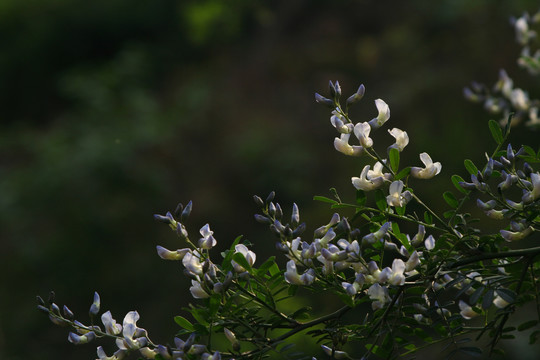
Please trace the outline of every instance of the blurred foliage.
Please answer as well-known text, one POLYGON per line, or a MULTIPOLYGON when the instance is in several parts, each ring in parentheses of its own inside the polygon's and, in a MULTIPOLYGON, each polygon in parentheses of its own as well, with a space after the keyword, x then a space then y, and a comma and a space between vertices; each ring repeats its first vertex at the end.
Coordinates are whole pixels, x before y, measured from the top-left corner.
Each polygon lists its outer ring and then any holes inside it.
MULTIPOLYGON (((350 169, 362 167, 334 154, 327 116, 313 102, 313 92, 326 89, 328 79, 338 79, 348 93, 364 82, 370 91, 352 115, 357 119, 374 117, 373 99, 382 98, 391 106, 393 126, 406 128, 412 141, 403 156, 415 157, 424 150, 443 163, 443 172, 433 190, 425 189, 427 195, 439 194, 440 187, 450 187, 449 174, 464 172, 461 158, 482 159, 479 149, 488 148, 487 117, 481 109, 462 100, 461 89, 472 80, 492 83, 503 66, 519 85, 539 94, 539 86, 514 65, 518 50, 507 18, 527 10, 536 11, 537 1, 447 0, 435 2, 345 1, 293 1, 259 2, 246 0, 128 1, 7 0, 0 2, 0 79, 0 229, 2 274, 0 308, 0 359, 93 358, 95 347, 75 348, 65 340, 63 331, 47 324, 35 309, 34 296, 55 289, 68 304, 82 304, 74 312, 86 312, 94 290, 99 290, 104 304, 117 314, 137 309, 154 336, 167 336, 178 329, 172 320, 189 299, 185 279, 155 256, 155 244, 169 245, 177 240, 153 221, 152 215, 174 207, 178 201, 194 200, 193 230, 210 221, 219 243, 225 246, 242 232, 252 242, 257 253, 272 249, 274 243, 252 219, 251 195, 277 191, 283 204, 298 202, 304 219, 313 219, 311 226, 325 221, 329 214, 325 207, 312 203, 311 197, 335 185, 343 194, 353 194, 350 169)), ((523 132, 511 142, 535 144, 537 134, 523 132)))

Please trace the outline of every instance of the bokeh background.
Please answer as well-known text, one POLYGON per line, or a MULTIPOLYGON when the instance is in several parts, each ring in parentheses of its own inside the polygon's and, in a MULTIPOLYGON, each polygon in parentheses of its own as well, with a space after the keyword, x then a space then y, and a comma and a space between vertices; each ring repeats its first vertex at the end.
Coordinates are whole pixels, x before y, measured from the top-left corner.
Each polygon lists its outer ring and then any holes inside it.
MULTIPOLYGON (((328 189, 335 186, 345 199, 354 194, 349 177, 358 175, 363 165, 332 150, 334 134, 327 109, 314 103, 313 92, 327 93, 328 80, 340 80, 345 96, 353 93, 362 82, 368 88, 364 100, 350 113, 356 121, 368 120, 377 115, 373 100, 381 97, 390 105, 392 116, 387 126, 405 129, 412 140, 401 157, 407 164, 418 163, 418 153, 426 151, 444 166, 441 175, 418 190, 421 195, 440 204, 441 189, 451 189, 450 175, 464 172, 463 158, 479 161, 494 146, 487 129, 488 115, 478 106, 464 101, 461 89, 475 79, 492 85, 500 68, 506 68, 518 86, 540 93, 539 85, 514 64, 519 51, 508 17, 538 10, 538 0, 353 1, 144 0, 4 0, 0 2, 0 359, 95 359, 95 345, 76 347, 67 342, 67 331, 52 325, 35 307, 35 297, 55 289, 59 305, 67 304, 84 321, 95 290, 100 293, 104 310, 110 309, 117 320, 136 308, 142 316, 139 325, 148 329, 156 342, 169 343, 177 328, 172 319, 192 300, 180 265, 159 260, 154 246, 184 247, 167 227, 155 222, 152 215, 174 209, 178 202, 195 202, 188 228, 195 238, 201 226, 209 222, 220 245, 226 246, 239 234, 252 242, 261 262, 273 251, 274 236, 252 219, 256 208, 251 199, 255 193, 265 197, 272 189, 288 215, 292 202, 298 203, 309 233, 333 214, 324 204, 312 202, 313 195, 328 195, 328 189)), ((513 142, 538 145, 537 135, 522 128, 514 134, 513 142)), ((383 130, 373 138, 383 150, 393 140, 383 130)))

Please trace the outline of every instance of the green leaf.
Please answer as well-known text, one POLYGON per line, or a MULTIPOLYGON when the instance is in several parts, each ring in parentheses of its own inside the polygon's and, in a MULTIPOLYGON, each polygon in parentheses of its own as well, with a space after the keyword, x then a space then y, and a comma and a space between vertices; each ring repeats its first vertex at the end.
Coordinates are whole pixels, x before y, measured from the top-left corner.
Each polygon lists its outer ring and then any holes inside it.
POLYGON ((395 176, 394 181, 400 180, 404 178, 409 175, 411 171, 411 167, 407 167, 403 169, 395 176))
POLYGON ((517 296, 517 294, 513 291, 509 289, 503 288, 499 288, 496 290, 498 295, 504 300, 509 303, 513 303, 515 300, 517 296))
POLYGON ((270 256, 256 271, 257 276, 263 276, 275 263, 275 256, 270 256))
POLYGON ((491 132, 492 136, 498 145, 502 144, 504 140, 504 139, 500 125, 495 121, 493 120, 489 120, 488 125, 491 132))
POLYGON ((451 207, 455 209, 456 208, 459 206, 459 202, 451 192, 447 191, 443 194, 443 197, 447 204, 451 207))
POLYGON ((399 151, 395 148, 391 148, 389 152, 390 166, 393 172, 396 173, 398 172, 400 159, 400 155, 399 151))
POLYGON ((504 132, 503 134, 506 139, 510 133, 511 127, 512 117, 515 115, 512 113, 510 114, 509 114, 506 126, 505 127, 504 132))
POLYGON ((519 325, 517 329, 519 330, 517 331, 523 331, 531 328, 537 325, 538 324, 538 320, 531 320, 529 321, 528 321, 519 325))
POLYGON ((387 210, 387 204, 386 197, 381 189, 377 189, 375 192, 375 198, 376 204, 379 209, 379 210, 383 211, 383 212, 387 210))
POLYGON ((535 343, 537 339, 537 338, 540 334, 540 330, 536 330, 530 334, 529 340, 529 344, 531 345, 535 343))
POLYGON ((360 206, 361 206, 365 205, 367 198, 365 192, 361 190, 357 190, 356 193, 356 204, 360 206))
POLYGON ((281 273, 281 271, 276 263, 273 263, 269 269, 269 272, 272 277, 273 277, 281 273))
POLYGON ((493 303, 494 294, 494 290, 493 289, 489 289, 485 294, 482 301, 482 308, 485 310, 489 308, 493 303))
POLYGON ((175 316, 174 319, 175 322, 181 327, 185 329, 193 332, 194 330, 194 328, 192 324, 188 320, 181 316, 175 316))
POLYGON ((338 204, 338 202, 332 199, 328 198, 324 196, 315 196, 314 195, 313 200, 327 203, 334 204, 338 204))
POLYGON ((477 175, 478 171, 479 171, 478 169, 470 159, 465 159, 464 162, 465 167, 470 174, 473 175, 477 175))
POLYGON ((529 155, 533 157, 536 157, 536 153, 533 148, 529 147, 531 146, 524 145, 522 146, 525 152, 529 155))
POLYGON ((251 272, 252 269, 250 265, 243 254, 239 252, 233 254, 232 259, 234 261, 245 269, 247 270, 245 271, 251 272))
POLYGON ((460 182, 465 182, 463 178, 461 176, 457 175, 452 175, 451 179, 453 184, 457 190, 461 192, 461 193, 468 194, 470 191, 467 190, 462 187, 459 183, 460 182))
POLYGON ((431 214, 427 211, 425 211, 424 214, 424 221, 428 224, 433 224, 433 218, 431 214))

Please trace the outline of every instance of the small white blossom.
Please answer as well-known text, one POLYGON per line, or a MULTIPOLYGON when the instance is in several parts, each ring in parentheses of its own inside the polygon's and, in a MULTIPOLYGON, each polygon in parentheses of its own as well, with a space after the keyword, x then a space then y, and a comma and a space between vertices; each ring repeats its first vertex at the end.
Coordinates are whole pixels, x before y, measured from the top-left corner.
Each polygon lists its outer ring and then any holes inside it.
MULTIPOLYGON (((249 250, 246 246, 242 244, 239 244, 235 246, 235 253, 241 253, 245 258, 250 266, 252 267, 256 260, 256 254, 252 251, 249 250)), ((247 270, 238 264, 233 260, 231 260, 231 263, 236 272, 244 272, 247 270)))
POLYGON ((393 261, 391 274, 389 275, 388 280, 387 280, 389 284, 394 285, 403 285, 405 282, 405 278, 404 274, 405 268, 406 267, 404 262, 400 259, 394 259, 393 261))
POLYGON ((132 311, 125 315, 123 322, 123 339, 116 339, 116 343, 117 347, 121 350, 131 350, 138 349, 147 345, 148 339, 143 336, 138 336, 147 332, 144 329, 138 328, 136 324, 140 317, 137 311, 132 311))
POLYGON ((530 191, 525 192, 525 193, 522 198, 522 202, 528 203, 532 202, 540 197, 540 174, 536 173, 531 173, 530 177, 531 179, 532 186, 532 190, 530 191))
POLYGON ((108 312, 103 313, 101 317, 101 319, 107 333, 111 335, 118 335, 122 330, 122 326, 119 324, 117 324, 116 320, 113 319, 110 311, 106 311, 108 312))
POLYGON ((189 252, 189 248, 177 249, 176 251, 172 251, 158 245, 156 248, 159 257, 165 260, 182 260, 185 255, 185 254, 189 252))
POLYGON ((395 144, 391 145, 390 148, 395 148, 401 152, 407 146, 409 142, 409 138, 407 133, 397 128, 392 128, 394 129, 388 130, 389 132, 396 140, 395 144))
POLYGON ((363 169, 359 177, 353 177, 351 178, 353 186, 358 190, 369 191, 374 190, 380 187, 384 183, 384 178, 380 177, 369 179, 367 177, 368 172, 370 168, 370 165, 366 165, 363 169))
POLYGON ((216 239, 213 236, 213 231, 210 230, 210 228, 209 224, 205 224, 200 230, 200 235, 201 233, 202 237, 199 241, 199 247, 203 249, 210 249, 214 247, 217 243, 216 239))
POLYGON ((200 282, 196 280, 192 280, 192 285, 189 289, 193 297, 197 299, 201 299, 210 297, 210 296, 203 288, 200 282))
POLYGON ((432 158, 425 152, 420 154, 420 158, 422 162, 425 166, 425 168, 413 167, 411 169, 411 175, 417 178, 422 179, 429 179, 435 176, 440 173, 442 167, 440 162, 433 163, 432 158))
POLYGON ((198 254, 194 253, 190 251, 190 252, 186 253, 182 261, 182 262, 184 266, 191 274, 199 276, 202 276, 203 272, 202 267, 198 254))
POLYGON ((371 129, 376 129, 382 126, 390 117, 390 110, 387 104, 381 99, 376 99, 375 102, 378 112, 378 116, 370 121, 369 120, 369 125, 373 128, 371 129))
POLYGON ((536 36, 536 32, 531 30, 529 30, 529 25, 526 16, 522 16, 516 20, 515 21, 514 25, 516 33, 516 39, 520 45, 526 45, 530 40, 532 38, 536 36))
POLYGON ((346 155, 351 156, 360 156, 363 152, 364 150, 362 146, 356 146, 358 145, 351 146, 348 142, 350 137, 350 133, 346 133, 348 134, 341 134, 340 138, 335 137, 334 142, 334 146, 336 150, 346 155))
POLYGON ((526 92, 525 92, 521 89, 517 88, 511 91, 510 100, 513 106, 518 110, 526 111, 529 109, 530 103, 529 98, 526 92))
POLYGON ((478 313, 473 310, 471 306, 470 306, 466 303, 464 301, 460 300, 459 303, 460 313, 463 318, 468 320, 479 315, 478 313))
POLYGON ((383 307, 390 299, 387 288, 377 283, 374 283, 368 290, 368 295, 373 302, 372 305, 373 310, 379 309, 383 307))
POLYGON ((315 274, 313 269, 310 269, 300 276, 297 271, 295 261, 291 260, 286 265, 287 269, 284 275, 287 282, 294 285, 309 285, 313 283, 315 279, 315 274))
POLYGON ((359 123, 355 125, 354 129, 354 133, 357 138, 362 146, 362 147, 367 148, 371 148, 373 145, 373 141, 369 136, 371 129, 370 125, 366 122, 362 123, 359 123))
POLYGON ((127 352, 124 350, 117 350, 111 357, 107 356, 102 346, 98 346, 97 349, 97 355, 99 360, 120 360, 124 358, 126 356, 127 352))
POLYGON ((403 181, 399 180, 391 183, 389 187, 389 194, 386 199, 389 206, 402 207, 408 203, 412 198, 412 194, 408 191, 402 192, 404 186, 403 181))
POLYGON ((331 119, 330 119, 332 124, 336 129, 339 133, 346 134, 351 133, 353 129, 353 125, 349 123, 346 123, 346 122, 343 116, 339 114, 335 109, 332 113, 331 119))

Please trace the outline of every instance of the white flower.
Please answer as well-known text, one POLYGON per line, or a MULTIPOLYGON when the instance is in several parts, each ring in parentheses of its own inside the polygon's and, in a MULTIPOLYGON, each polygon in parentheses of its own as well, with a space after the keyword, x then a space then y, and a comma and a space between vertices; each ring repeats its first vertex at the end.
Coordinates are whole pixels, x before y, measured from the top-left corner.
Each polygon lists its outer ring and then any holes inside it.
POLYGON ((334 146, 336 150, 346 155, 351 156, 360 156, 363 152, 364 150, 362 146, 352 146, 348 143, 350 136, 350 134, 341 134, 340 138, 335 137, 334 142, 334 146))
POLYGON ((529 203, 539 198, 540 196, 540 174, 536 173, 531 173, 530 177, 531 179, 532 186, 532 190, 525 193, 522 198, 522 202, 529 203))
POLYGON ((435 240, 433 236, 434 235, 429 235, 424 242, 425 248, 428 250, 432 250, 435 246, 435 240))
POLYGON ((344 118, 343 116, 339 114, 334 110, 332 113, 331 119, 330 119, 332 124, 336 129, 339 133, 346 134, 351 133, 353 129, 353 125, 349 123, 345 123, 344 118))
POLYGON ((406 265, 405 264, 402 259, 394 259, 393 262, 392 267, 392 271, 387 280, 389 284, 394 285, 403 285, 405 282, 405 278, 404 273, 406 265))
POLYGON ((101 319, 107 333, 111 335, 118 335, 122 330, 122 326, 116 323, 116 320, 113 319, 110 311, 108 311, 102 314, 101 319))
POLYGON ((165 260, 181 260, 184 258, 185 254, 189 252, 189 248, 177 249, 176 251, 172 251, 158 245, 156 248, 159 257, 165 260))
POLYGON ((478 316, 479 314, 474 311, 471 306, 470 306, 466 303, 464 301, 460 300, 459 303, 460 313, 463 318, 469 320, 467 319, 471 319, 474 317, 478 316))
POLYGON ((189 290, 194 298, 198 299, 207 298, 211 296, 203 289, 203 288, 200 282, 195 280, 192 280, 192 285, 189 290))
POLYGON ((527 93, 522 90, 522 89, 517 88, 511 91, 510 100, 513 106, 518 110, 527 111, 529 108, 530 104, 529 99, 527 93))
POLYGON ((369 148, 373 146, 373 141, 369 136, 371 129, 370 125, 366 122, 362 122, 364 123, 359 123, 355 125, 354 129, 354 133, 360 142, 361 145, 365 148, 369 148))
POLYGON ((408 191, 402 192, 404 186, 403 181, 399 180, 391 183, 389 187, 389 194, 386 199, 389 206, 402 207, 408 203, 412 198, 412 194, 408 191))
POLYGON ((373 170, 368 170, 366 178, 370 180, 373 180, 379 177, 381 177, 386 180, 388 180, 393 176, 389 173, 383 173, 383 167, 384 169, 383 163, 379 162, 374 163, 373 170))
POLYGON ((123 359, 126 355, 126 351, 124 350, 117 350, 111 357, 107 356, 102 346, 98 346, 97 351, 97 355, 99 359, 100 360, 119 360, 123 359))
POLYGON ((194 253, 190 251, 190 252, 186 253, 182 261, 182 262, 184 266, 191 274, 195 275, 202 276, 203 272, 202 265, 199 259, 199 255, 194 253))
POLYGON ((500 233, 503 238, 508 242, 521 240, 532 233, 534 229, 530 226, 521 231, 511 232, 513 231, 504 230, 500 230, 500 233))
POLYGON ((199 241, 199 247, 203 249, 210 249, 216 245, 217 243, 216 239, 213 236, 213 231, 210 230, 210 228, 209 224, 205 224, 200 230, 200 234, 203 236, 199 241))
POLYGON ((313 269, 310 269, 300 276, 297 271, 295 261, 291 260, 286 265, 287 269, 284 275, 287 282, 294 285, 309 285, 313 283, 315 279, 315 274, 313 269))
MULTIPOLYGON (((235 253, 241 253, 245 258, 250 266, 253 266, 256 260, 256 254, 252 251, 248 250, 248 249, 244 244, 239 244, 235 246, 235 253)), ((234 261, 232 260, 231 259, 231 263, 236 272, 245 272, 246 270, 241 266, 234 261)))
POLYGON ((368 290, 368 295, 373 302, 372 305, 373 310, 379 309, 383 307, 390 299, 388 292, 388 289, 384 286, 382 286, 377 283, 374 283, 368 290))
POLYGON ((382 126, 390 117, 390 110, 387 104, 381 99, 376 99, 375 102, 378 112, 378 116, 370 121, 369 120, 369 125, 374 129, 376 129, 382 126))
POLYGON ((125 315, 123 322, 123 339, 116 339, 116 343, 117 347, 121 350, 129 350, 138 349, 147 345, 148 339, 142 335, 146 333, 145 329, 138 328, 136 324, 140 317, 137 311, 132 311, 125 315))
POLYGON ((431 157, 425 152, 420 154, 420 158, 426 168, 412 167, 411 170, 411 175, 417 178, 422 179, 429 179, 435 176, 440 173, 442 167, 440 162, 433 163, 431 157))
POLYGON ((498 295, 494 298, 493 303, 497 308, 503 308, 510 304, 508 302, 498 295))
POLYGON ((532 38, 536 36, 536 32, 531 30, 529 30, 529 26, 527 20, 525 16, 522 16, 515 21, 514 25, 516 33, 516 40, 522 45, 526 45, 529 41, 532 38))
POLYGON ((397 149, 401 152, 407 146, 409 142, 409 138, 407 133, 397 128, 392 128, 394 129, 388 130, 389 132, 396 140, 395 144, 391 145, 390 148, 395 148, 397 149))
POLYGON ((366 165, 363 169, 359 177, 353 177, 351 178, 353 186, 357 189, 367 191, 374 190, 378 188, 382 185, 384 181, 384 177, 379 177, 371 179, 367 179, 367 174, 370 168, 370 165, 366 165))
POLYGON ((405 272, 409 272, 413 270, 414 270, 415 267, 420 264, 420 260, 417 251, 414 251, 409 258, 405 264, 405 272))

